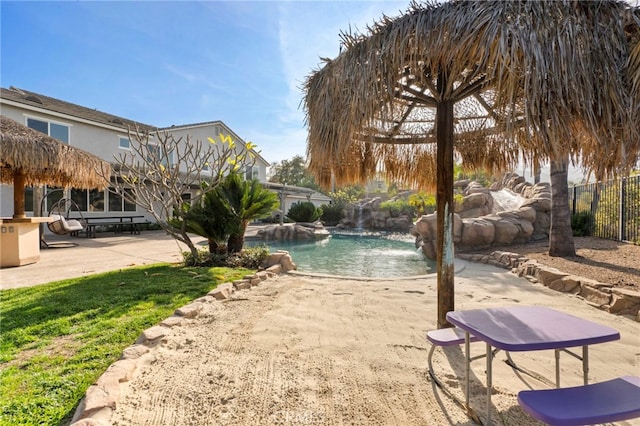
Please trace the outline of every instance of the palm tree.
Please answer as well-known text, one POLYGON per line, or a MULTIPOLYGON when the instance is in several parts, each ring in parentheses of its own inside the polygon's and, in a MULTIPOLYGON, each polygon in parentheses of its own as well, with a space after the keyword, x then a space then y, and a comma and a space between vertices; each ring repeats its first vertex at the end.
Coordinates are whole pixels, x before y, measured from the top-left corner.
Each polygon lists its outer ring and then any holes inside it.
POLYGON ((446 313, 454 309, 453 244, 453 170, 455 154, 468 167, 484 168, 491 173, 514 168, 523 156, 527 163, 564 158, 579 158, 599 176, 633 165, 640 149, 640 43, 639 8, 621 1, 490 2, 458 1, 447 3, 412 3, 407 13, 395 19, 386 17, 368 28, 369 35, 342 33, 341 54, 310 75, 306 82, 304 103, 309 131, 308 141, 309 167, 323 188, 350 183, 363 183, 382 169, 390 180, 425 189, 436 183, 437 215, 438 326, 447 327, 446 313))
POLYGON ((232 218, 228 208, 221 193, 221 188, 217 187, 212 191, 206 192, 199 204, 190 207, 186 216, 186 227, 187 231, 201 236, 207 238, 210 253, 226 253, 227 249, 227 243, 230 233, 228 229, 228 225, 232 218))
POLYGON ((279 205, 278 195, 265 188, 255 179, 248 181, 243 180, 237 173, 231 173, 225 179, 219 188, 219 192, 221 197, 224 202, 228 212, 228 221, 226 229, 229 233, 227 248, 229 253, 236 253, 242 251, 244 244, 244 236, 247 226, 251 221, 269 216, 274 209, 279 205))
POLYGON ((187 231, 207 238, 210 253, 236 253, 242 251, 244 244, 244 235, 249 222, 253 220, 269 216, 279 203, 278 196, 261 185, 258 180, 245 181, 237 173, 233 172, 224 178, 214 190, 206 193, 202 199, 201 204, 191 206, 187 215, 187 231))

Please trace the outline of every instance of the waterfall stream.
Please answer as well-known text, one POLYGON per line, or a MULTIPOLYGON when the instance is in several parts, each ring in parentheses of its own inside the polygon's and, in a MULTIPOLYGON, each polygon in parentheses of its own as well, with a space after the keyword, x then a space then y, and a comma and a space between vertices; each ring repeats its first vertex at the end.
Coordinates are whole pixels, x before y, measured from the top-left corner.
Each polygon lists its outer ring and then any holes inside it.
POLYGON ((496 213, 502 211, 510 211, 517 210, 522 204, 526 199, 523 197, 505 188, 497 191, 489 191, 494 201, 492 213, 496 213))
POLYGON ((356 225, 354 229, 356 231, 362 231, 363 229, 363 225, 364 221, 363 216, 363 206, 362 204, 358 204, 358 208, 356 220, 356 225))

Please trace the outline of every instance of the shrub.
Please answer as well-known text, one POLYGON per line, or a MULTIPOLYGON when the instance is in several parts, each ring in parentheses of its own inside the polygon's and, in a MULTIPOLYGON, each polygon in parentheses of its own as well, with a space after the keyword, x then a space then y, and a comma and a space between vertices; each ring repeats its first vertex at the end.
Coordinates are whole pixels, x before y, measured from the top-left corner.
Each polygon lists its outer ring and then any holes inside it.
POLYGON ((335 226, 345 217, 344 206, 336 204, 330 205, 325 204, 321 206, 322 212, 321 220, 325 225, 330 226, 335 226))
POLYGON ((323 212, 321 208, 317 208, 313 203, 309 202, 303 202, 292 205, 286 216, 290 219, 295 222, 309 222, 309 223, 317 221, 321 216, 323 212))
POLYGON ((244 248, 241 252, 231 254, 223 253, 211 253, 207 250, 199 250, 197 259, 194 259, 190 251, 182 253, 185 266, 218 266, 234 268, 259 269, 262 263, 269 255, 269 248, 265 245, 261 246, 251 247, 244 248))
POLYGON ((436 211, 436 199, 435 195, 422 192, 417 192, 419 193, 411 194, 408 198, 409 204, 413 206, 416 210, 417 215, 420 215, 432 213, 436 211))
POLYGON ((401 215, 405 215, 413 218, 416 214, 416 208, 412 204, 407 201, 403 200, 396 201, 387 201, 380 204, 380 211, 388 211, 392 217, 397 217, 401 215))
POLYGON ((572 215, 571 224, 574 236, 588 236, 592 235, 592 231, 595 223, 595 217, 591 212, 587 211, 582 211, 572 215))

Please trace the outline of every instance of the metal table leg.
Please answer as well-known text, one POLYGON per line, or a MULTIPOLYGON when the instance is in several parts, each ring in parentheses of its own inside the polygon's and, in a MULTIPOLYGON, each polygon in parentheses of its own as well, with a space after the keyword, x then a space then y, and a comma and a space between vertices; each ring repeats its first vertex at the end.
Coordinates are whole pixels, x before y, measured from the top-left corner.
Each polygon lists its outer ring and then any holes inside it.
POLYGON ((583 375, 584 385, 588 385, 588 381, 589 363, 588 345, 584 345, 583 348, 582 360, 583 362, 583 375))
POLYGON ((487 391, 486 401, 487 405, 487 420, 486 424, 491 426, 491 404, 492 382, 492 363, 493 355, 491 346, 488 342, 486 345, 486 353, 487 361, 486 359, 487 391))

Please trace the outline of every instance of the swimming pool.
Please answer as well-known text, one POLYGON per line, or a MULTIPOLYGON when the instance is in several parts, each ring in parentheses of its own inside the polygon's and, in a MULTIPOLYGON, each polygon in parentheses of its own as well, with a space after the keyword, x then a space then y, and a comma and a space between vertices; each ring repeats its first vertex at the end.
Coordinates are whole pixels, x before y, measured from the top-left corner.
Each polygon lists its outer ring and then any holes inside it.
POLYGON ((318 241, 247 241, 247 245, 254 246, 264 244, 268 245, 271 251, 280 250, 288 251, 300 272, 306 272, 357 277, 388 278, 422 275, 436 272, 435 263, 425 258, 420 251, 415 248, 415 238, 409 234, 359 232, 333 232, 328 238, 318 241))

